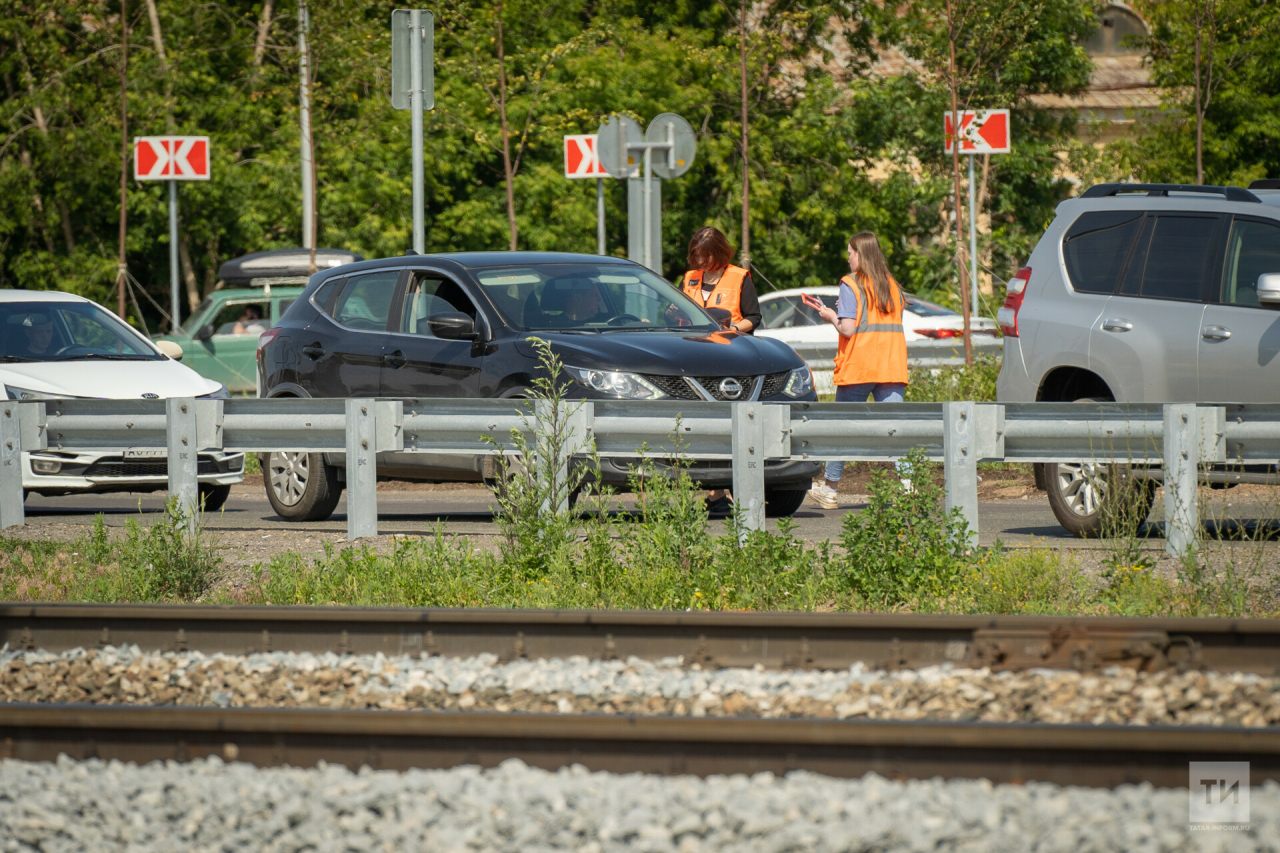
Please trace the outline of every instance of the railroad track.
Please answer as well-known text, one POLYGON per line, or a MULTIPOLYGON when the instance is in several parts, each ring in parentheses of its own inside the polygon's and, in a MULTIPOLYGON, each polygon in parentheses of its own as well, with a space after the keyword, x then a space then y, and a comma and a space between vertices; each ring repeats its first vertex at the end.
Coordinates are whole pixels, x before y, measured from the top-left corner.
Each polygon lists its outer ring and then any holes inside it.
POLYGON ((187 760, 211 755, 260 765, 312 766, 318 761, 387 769, 446 767, 468 764, 492 766, 512 757, 549 769, 580 763, 594 770, 703 775, 803 769, 834 776, 853 777, 874 771, 888 778, 985 778, 1000 782, 1038 781, 1099 787, 1147 781, 1158 787, 1187 787, 1188 761, 1249 761, 1253 784, 1280 777, 1280 729, 1104 726, 812 720, 776 720, 631 716, 139 707, 41 704, 0 706, 0 757, 46 762, 57 757, 119 759, 124 761, 187 760))
POLYGON ((160 605, 1 604, 0 641, 13 649, 62 650, 136 644, 144 651, 193 651, 236 654, 272 651, 407 654, 427 653, 461 657, 491 652, 502 659, 583 656, 594 659, 683 657, 686 662, 710 666, 765 666, 771 668, 841 669, 859 661, 871 667, 904 668, 946 663, 1007 669, 1042 667, 1093 670, 1115 663, 1148 671, 1174 666, 1275 675, 1280 673, 1280 620, 776 613, 725 613, 306 607, 260 607, 160 605))

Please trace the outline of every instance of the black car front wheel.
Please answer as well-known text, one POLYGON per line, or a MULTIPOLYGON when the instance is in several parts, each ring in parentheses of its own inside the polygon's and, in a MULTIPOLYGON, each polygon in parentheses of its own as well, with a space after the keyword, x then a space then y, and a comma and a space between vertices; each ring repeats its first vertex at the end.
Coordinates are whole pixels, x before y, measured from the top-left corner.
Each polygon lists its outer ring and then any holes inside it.
POLYGON ((793 515, 800 507, 808 493, 808 489, 787 489, 765 487, 766 517, 784 517, 793 515))
POLYGON ((203 512, 217 512, 224 506, 229 496, 231 489, 231 485, 199 484, 199 504, 203 512))
POLYGON ((268 453, 262 466, 267 497, 273 508, 280 517, 289 521, 315 521, 327 519, 333 512, 341 496, 342 488, 336 468, 326 463, 323 454, 285 451, 273 451, 268 453))

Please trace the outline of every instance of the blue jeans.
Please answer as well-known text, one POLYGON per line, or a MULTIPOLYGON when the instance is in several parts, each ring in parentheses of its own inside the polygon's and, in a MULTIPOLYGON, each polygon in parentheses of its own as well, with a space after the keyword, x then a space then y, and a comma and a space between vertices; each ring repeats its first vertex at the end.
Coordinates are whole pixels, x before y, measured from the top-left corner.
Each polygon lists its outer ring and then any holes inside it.
MULTIPOLYGON (((866 402, 868 395, 872 396, 875 402, 904 402, 905 383, 862 383, 853 385, 839 385, 836 389, 836 402, 866 402)), ((826 462, 825 469, 825 477, 829 482, 839 482, 846 462, 826 462)), ((898 472, 906 477, 906 471, 900 463, 898 472)))

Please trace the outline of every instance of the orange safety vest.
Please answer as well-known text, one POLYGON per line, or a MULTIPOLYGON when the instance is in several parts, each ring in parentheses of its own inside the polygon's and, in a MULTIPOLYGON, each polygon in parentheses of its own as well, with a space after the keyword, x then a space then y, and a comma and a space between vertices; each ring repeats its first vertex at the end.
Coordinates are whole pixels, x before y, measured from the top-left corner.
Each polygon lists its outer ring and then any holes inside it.
POLYGON ((743 316, 740 309, 742 286, 748 274, 745 269, 729 264, 704 301, 702 287, 704 270, 692 270, 685 273, 682 284, 684 293, 704 308, 719 308, 729 311, 731 315, 731 323, 736 323, 742 320, 743 316))
POLYGON ((891 278, 893 296, 890 311, 881 311, 871 303, 868 294, 873 285, 867 274, 859 272, 856 280, 849 274, 840 279, 842 286, 849 286, 857 298, 857 328, 854 335, 846 337, 841 333, 835 359, 834 381, 836 385, 855 385, 867 383, 908 383, 906 342, 902 324, 903 298, 897 282, 891 278))

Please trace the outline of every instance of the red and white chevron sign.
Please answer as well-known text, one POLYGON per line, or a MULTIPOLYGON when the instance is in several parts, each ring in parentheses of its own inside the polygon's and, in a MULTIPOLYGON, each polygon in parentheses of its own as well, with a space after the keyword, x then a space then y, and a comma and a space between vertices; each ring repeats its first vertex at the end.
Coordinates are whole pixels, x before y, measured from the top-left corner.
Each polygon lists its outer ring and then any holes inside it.
MULTIPOLYGON (((960 153, 969 154, 981 154, 1008 153, 1011 149, 1009 118, 1009 109, 965 111, 960 112, 960 136, 961 142, 960 153)), ((944 114, 945 148, 946 153, 952 153, 955 135, 953 128, 953 114, 949 111, 944 114)))
POLYGON ((205 136, 160 136, 156 137, 137 137, 134 141, 135 180, 210 180, 209 138, 205 136))
POLYGON ((594 133, 586 135, 568 135, 564 136, 565 174, 566 178, 605 178, 610 177, 600 164, 597 148, 597 137, 594 133))

